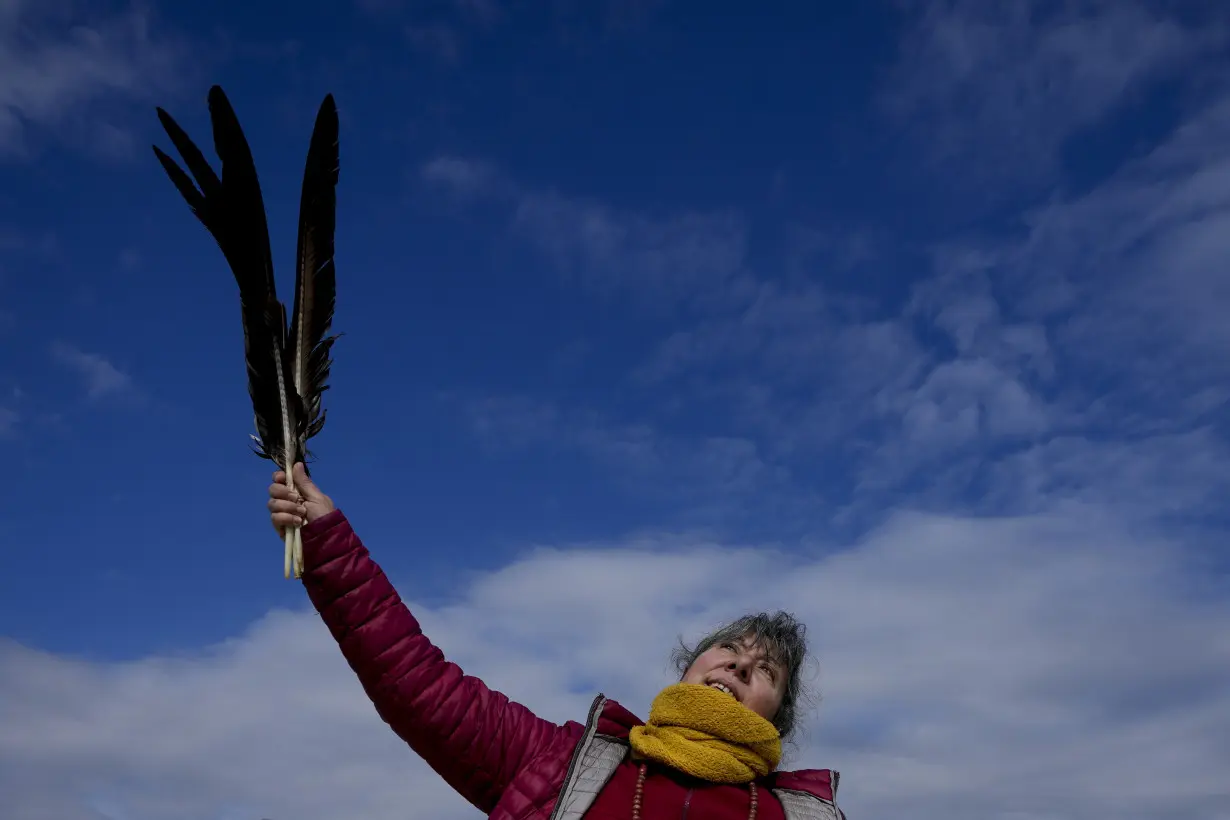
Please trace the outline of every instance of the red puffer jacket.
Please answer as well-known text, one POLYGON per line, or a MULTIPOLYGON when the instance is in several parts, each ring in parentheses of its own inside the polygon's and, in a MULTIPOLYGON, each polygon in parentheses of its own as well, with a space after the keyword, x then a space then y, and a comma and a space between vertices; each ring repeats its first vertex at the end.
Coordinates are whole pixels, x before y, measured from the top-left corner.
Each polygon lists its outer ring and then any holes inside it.
MULTIPOLYGON (((573 721, 560 726, 540 718, 452 664, 428 638, 338 509, 303 527, 304 583, 311 599, 379 713, 392 729, 463 797, 494 820, 578 820, 588 811, 587 820, 610 816, 630 816, 635 775, 625 753, 629 730, 642 722, 615 703, 599 696, 585 725, 573 721)), ((717 820, 744 820, 751 801, 746 787, 690 783, 671 773, 657 771, 646 781, 643 820, 687 817, 689 807, 717 820)), ((759 820, 821 820, 842 817, 833 803, 837 773, 818 770, 772 774, 761 783, 759 820)))

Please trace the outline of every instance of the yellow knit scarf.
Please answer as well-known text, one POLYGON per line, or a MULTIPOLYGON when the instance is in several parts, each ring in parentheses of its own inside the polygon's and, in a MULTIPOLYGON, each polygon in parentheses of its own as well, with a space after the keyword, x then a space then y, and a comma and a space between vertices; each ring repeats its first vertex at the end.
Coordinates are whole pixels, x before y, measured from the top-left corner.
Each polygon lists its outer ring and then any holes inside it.
POLYGON ((774 770, 781 758, 780 734, 771 723, 724 693, 710 687, 696 684, 676 684, 663 690, 654 700, 647 725, 633 728, 629 737, 632 747, 638 757, 664 764, 695 777, 715 783, 747 783, 774 770))

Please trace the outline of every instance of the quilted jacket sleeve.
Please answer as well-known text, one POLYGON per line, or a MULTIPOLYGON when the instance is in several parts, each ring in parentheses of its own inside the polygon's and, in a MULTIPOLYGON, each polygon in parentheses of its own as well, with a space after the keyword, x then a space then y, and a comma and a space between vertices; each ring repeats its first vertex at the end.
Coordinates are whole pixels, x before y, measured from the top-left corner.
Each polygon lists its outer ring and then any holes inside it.
POLYGON ((488 688, 481 680, 467 675, 424 635, 419 624, 338 509, 303 528, 304 582, 309 596, 383 720, 420 756, 469 802, 485 814, 490 813, 513 778, 527 762, 563 737, 564 728, 536 716, 525 707, 488 688))

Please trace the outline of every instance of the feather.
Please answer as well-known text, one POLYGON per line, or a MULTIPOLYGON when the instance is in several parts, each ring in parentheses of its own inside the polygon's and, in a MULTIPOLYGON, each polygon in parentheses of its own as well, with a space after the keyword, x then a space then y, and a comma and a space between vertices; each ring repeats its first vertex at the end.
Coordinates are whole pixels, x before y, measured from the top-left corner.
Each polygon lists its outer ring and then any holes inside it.
POLYGON ((288 343, 293 384, 302 401, 302 434, 304 443, 323 428, 325 417, 322 401, 331 365, 330 352, 336 336, 326 336, 331 326, 335 305, 334 235, 335 231, 336 189, 339 173, 339 125, 337 111, 332 95, 328 95, 320 106, 308 152, 302 187, 299 217, 295 297, 288 343))
MULTIPOLYGON (((259 180, 249 146, 231 104, 219 86, 213 86, 208 95, 215 151, 221 163, 221 175, 216 174, 202 153, 166 110, 156 109, 160 120, 192 176, 155 145, 156 157, 192 211, 213 236, 229 265, 239 289, 249 394, 253 405, 255 453, 276 463, 287 473, 287 484, 293 489, 292 465, 308 458, 307 441, 323 429, 325 413, 321 403, 331 365, 330 352, 336 336, 325 337, 331 326, 335 302, 334 234, 338 156, 338 117, 332 94, 321 105, 310 145, 302 188, 294 306, 288 327, 285 305, 278 299, 267 222, 259 180)), ((299 577, 302 569, 301 546, 297 529, 286 533, 286 574, 299 577)))

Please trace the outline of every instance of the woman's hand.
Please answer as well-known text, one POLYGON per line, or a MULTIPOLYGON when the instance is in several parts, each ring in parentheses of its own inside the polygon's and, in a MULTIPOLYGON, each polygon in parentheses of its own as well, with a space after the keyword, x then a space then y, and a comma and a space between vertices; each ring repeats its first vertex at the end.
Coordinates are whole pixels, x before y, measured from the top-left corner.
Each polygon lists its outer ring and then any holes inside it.
POLYGON ((273 482, 270 486, 268 508, 271 513, 271 523, 280 536, 284 538, 286 528, 301 526, 333 511, 335 507, 331 499, 319 490, 307 476, 303 463, 299 462, 293 466, 294 492, 287 488, 285 471, 278 470, 273 475, 273 482))

